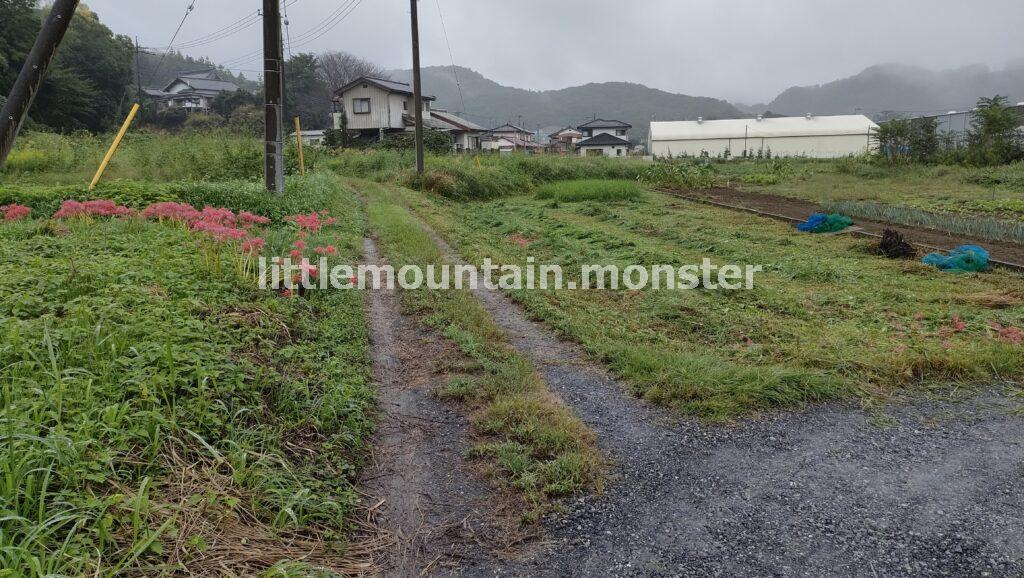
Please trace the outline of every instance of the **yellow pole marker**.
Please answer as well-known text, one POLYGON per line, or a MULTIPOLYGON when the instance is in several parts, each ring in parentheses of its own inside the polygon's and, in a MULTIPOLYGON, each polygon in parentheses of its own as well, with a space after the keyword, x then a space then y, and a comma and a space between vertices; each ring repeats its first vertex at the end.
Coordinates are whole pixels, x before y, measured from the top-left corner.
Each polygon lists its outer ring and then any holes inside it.
POLYGON ((477 167, 480 167, 481 165, 480 157, 479 154, 475 156, 475 162, 477 167))
POLYGON ((110 161, 115 153, 127 132, 134 118, 140 109, 140 105, 136 103, 133 106, 115 139, 99 167, 89 187, 89 191, 93 190, 100 180, 108 166, 110 161))
POLYGON ((298 158, 300 166, 300 174, 305 175, 305 170, 303 149, 303 145, 301 125, 301 121, 299 116, 295 116, 295 126, 298 151, 298 158))

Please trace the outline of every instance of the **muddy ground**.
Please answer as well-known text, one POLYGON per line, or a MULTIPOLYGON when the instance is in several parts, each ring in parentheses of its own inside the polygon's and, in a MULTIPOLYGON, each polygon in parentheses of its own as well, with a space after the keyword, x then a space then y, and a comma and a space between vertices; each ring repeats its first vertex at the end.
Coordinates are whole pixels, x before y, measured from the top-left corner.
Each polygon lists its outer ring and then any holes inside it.
MULTIPOLYGON (((936 230, 885 223, 855 218, 855 224, 870 233, 880 234, 886 229, 898 230, 910 241, 949 250, 961 245, 970 244, 982 246, 991 251, 992 258, 1018 264, 1024 264, 1024 246, 1014 243, 994 241, 968 236, 956 235, 936 230)), ((695 191, 676 191, 675 194, 769 213, 790 219, 804 220, 813 213, 822 212, 821 205, 808 201, 764 193, 745 192, 729 188, 715 188, 715 189, 695 191)))

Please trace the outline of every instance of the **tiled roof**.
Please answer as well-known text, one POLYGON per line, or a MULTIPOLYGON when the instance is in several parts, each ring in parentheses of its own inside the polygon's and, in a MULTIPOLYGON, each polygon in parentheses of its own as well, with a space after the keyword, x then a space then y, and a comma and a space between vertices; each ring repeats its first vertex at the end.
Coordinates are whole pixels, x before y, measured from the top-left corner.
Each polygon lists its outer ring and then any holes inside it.
POLYGON ((606 133, 602 133, 590 138, 582 141, 577 144, 581 147, 594 146, 629 146, 632 144, 628 141, 606 133))

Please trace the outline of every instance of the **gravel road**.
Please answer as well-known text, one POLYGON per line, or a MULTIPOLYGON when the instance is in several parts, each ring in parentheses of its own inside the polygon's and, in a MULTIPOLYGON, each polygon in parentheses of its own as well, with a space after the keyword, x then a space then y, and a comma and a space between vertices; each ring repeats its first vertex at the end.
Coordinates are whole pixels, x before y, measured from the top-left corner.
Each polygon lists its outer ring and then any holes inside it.
MULTIPOLYGON (((578 346, 564 342, 540 324, 528 320, 522 309, 500 292, 481 290, 476 294, 517 348, 531 358, 555 392, 597 433, 603 451, 613 460, 612 478, 604 495, 586 497, 567 504, 568 514, 546 521, 549 542, 516 563, 490 561, 462 566, 464 576, 1024 576, 1024 428, 1018 384, 997 384, 954 398, 906 397, 869 412, 854 403, 833 403, 769 415, 730 426, 715 426, 680 418, 628 395, 624 386, 590 361, 578 346)), ((437 235, 434 239, 454 262, 462 259, 437 235)))

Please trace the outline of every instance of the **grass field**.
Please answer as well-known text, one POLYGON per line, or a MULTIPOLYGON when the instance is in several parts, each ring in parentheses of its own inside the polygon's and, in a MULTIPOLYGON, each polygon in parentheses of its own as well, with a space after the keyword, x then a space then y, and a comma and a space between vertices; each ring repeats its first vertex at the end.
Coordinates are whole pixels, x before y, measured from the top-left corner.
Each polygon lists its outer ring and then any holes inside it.
POLYGON ((993 327, 1024 327, 1024 286, 1019 276, 1003 273, 969 276, 946 275, 914 262, 889 261, 873 254, 866 241, 800 235, 780 223, 649 194, 641 202, 556 204, 523 196, 484 203, 457 203, 408 191, 405 200, 476 263, 489 256, 497 262, 525 264, 528 256, 577 272, 582 264, 689 264, 709 256, 715 263, 762 264, 767 270, 753 291, 513 291, 514 297, 564 335, 583 344, 590 353, 631 384, 638 395, 694 415, 718 420, 768 408, 868 393, 884 393, 898 387, 1019 376, 1024 366, 1020 345, 1002 340, 993 327))
MULTIPOLYGON (((233 267, 237 248, 198 246, 196 235, 175 224, 98 217, 57 221, 28 220, 0 224, 0 315, 4 336, 0 349, 0 409, 2 416, 0 566, 21 575, 103 575, 171 572, 186 567, 197 573, 222 572, 225 565, 244 575, 272 567, 301 574, 308 564, 345 568, 348 526, 356 496, 352 486, 372 424, 368 413, 372 402, 362 295, 340 291, 295 300, 257 289, 251 276, 233 267)), ((276 201, 291 211, 330 210, 341 221, 307 238, 308 244, 331 243, 349 260, 357 258, 365 225, 350 196, 326 176, 294 181, 293 195, 276 201)), ((286 251, 296 231, 278 220, 261 230, 269 251, 286 251)), ((266 205, 238 194, 232 210, 258 210, 266 205)))

